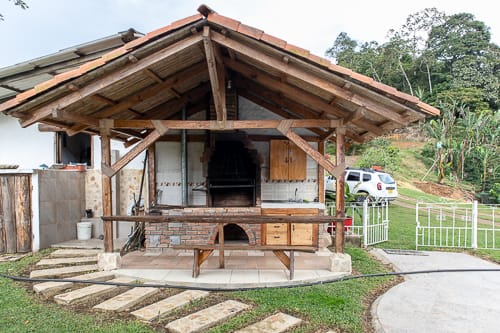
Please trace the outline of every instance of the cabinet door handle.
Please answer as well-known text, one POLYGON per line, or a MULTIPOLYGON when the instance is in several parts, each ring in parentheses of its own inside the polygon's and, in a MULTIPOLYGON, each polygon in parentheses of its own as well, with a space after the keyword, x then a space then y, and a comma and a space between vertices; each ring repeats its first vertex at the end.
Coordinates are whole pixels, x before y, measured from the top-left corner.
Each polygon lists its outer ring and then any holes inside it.
POLYGON ((282 238, 279 236, 274 236, 275 240, 276 239, 282 238))

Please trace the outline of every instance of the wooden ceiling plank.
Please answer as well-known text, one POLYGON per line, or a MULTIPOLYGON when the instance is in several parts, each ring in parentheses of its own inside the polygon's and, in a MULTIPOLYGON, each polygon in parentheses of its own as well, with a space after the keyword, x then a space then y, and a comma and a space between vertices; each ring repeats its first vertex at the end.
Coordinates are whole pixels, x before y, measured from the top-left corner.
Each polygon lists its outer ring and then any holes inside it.
POLYGON ((117 103, 117 102, 113 100, 103 96, 99 94, 95 94, 90 96, 93 99, 107 105, 116 105, 117 103))
POLYGON ((147 68, 143 70, 144 74, 151 78, 153 80, 158 83, 163 83, 164 81, 163 79, 150 69, 148 68, 147 68))
POLYGON ((398 113, 384 108, 380 108, 377 103, 365 97, 346 90, 324 79, 302 69, 290 65, 248 46, 233 39, 227 38, 216 32, 212 31, 211 38, 214 42, 243 54, 254 59, 262 64, 276 69, 290 76, 313 85, 318 88, 342 99, 346 100, 359 106, 363 106, 371 112, 378 114, 383 117, 402 125, 408 125, 407 121, 398 113))
MULTIPOLYGON (((284 110, 277 106, 278 104, 273 104, 261 98, 260 98, 253 94, 251 94, 247 91, 241 91, 239 94, 244 97, 248 99, 256 104, 261 106, 278 115, 284 118, 288 118, 290 117, 290 113, 284 110)), ((317 128, 308 128, 308 131, 309 130, 316 134, 320 136, 324 135, 326 133, 322 130, 317 128)), ((314 118, 314 115, 312 115, 311 118, 314 118)))
MULTIPOLYGON (((337 106, 333 106, 320 98, 314 95, 289 85, 284 84, 268 75, 254 69, 249 66, 226 58, 225 62, 227 66, 245 77, 258 83, 271 90, 278 91, 291 98, 299 100, 303 104, 314 109, 324 111, 337 117, 344 118, 349 117, 352 112, 341 108, 337 106)), ((360 127, 379 136, 384 134, 384 130, 366 121, 361 119, 351 122, 360 127)))
POLYGON ((121 80, 125 77, 135 74, 145 69, 166 58, 170 57, 183 50, 198 43, 202 40, 202 36, 198 34, 186 38, 179 41, 144 58, 135 63, 131 63, 116 71, 93 81, 86 86, 82 87, 79 91, 71 93, 39 108, 30 114, 27 118, 23 119, 22 127, 27 127, 49 116, 54 109, 63 109, 70 105, 87 97, 97 93, 101 90, 121 80))
POLYGON ((221 64, 222 60, 217 58, 215 48, 211 40, 211 31, 209 26, 205 26, 203 32, 203 41, 205 52, 208 69, 212 90, 212 92, 217 119, 219 121, 225 122, 227 119, 227 112, 225 90, 225 82, 224 71, 221 64))

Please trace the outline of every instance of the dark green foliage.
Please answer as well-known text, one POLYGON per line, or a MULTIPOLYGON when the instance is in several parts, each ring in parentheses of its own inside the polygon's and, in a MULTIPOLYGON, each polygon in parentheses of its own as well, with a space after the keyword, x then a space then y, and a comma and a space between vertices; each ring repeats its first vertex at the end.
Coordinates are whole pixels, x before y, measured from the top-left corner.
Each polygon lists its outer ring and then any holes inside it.
POLYGON ((392 172, 397 171, 399 167, 400 163, 399 149, 393 146, 390 141, 384 138, 378 138, 371 141, 366 145, 367 147, 362 154, 358 162, 358 167, 364 168, 368 168, 374 165, 381 166, 385 171, 392 172))

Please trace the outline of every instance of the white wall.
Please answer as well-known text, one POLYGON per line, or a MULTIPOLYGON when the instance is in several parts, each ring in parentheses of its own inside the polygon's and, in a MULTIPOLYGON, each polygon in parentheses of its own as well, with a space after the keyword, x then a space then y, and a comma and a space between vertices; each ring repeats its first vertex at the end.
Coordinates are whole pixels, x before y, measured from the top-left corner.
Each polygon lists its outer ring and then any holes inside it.
MULTIPOLYGON (((101 169, 101 141, 99 136, 93 136, 93 165, 94 169, 101 169)), ((140 154, 124 168, 131 169, 142 169, 143 165, 145 152, 140 154)), ((111 149, 119 151, 119 158, 123 157, 132 147, 125 148, 122 142, 113 140, 111 142, 111 149)))
POLYGON ((27 128, 22 128, 17 119, 0 113, 0 164, 12 164, 19 165, 19 169, 26 169, 37 168, 42 164, 49 166, 55 162, 55 154, 54 143, 55 137, 54 133, 39 132, 37 125, 33 125, 27 128))

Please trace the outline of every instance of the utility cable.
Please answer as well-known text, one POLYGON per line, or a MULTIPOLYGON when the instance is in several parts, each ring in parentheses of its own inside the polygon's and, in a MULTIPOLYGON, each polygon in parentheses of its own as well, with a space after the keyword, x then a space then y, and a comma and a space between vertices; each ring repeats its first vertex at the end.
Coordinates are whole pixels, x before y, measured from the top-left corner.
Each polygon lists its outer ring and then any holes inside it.
MULTIPOLYGON (((223 291, 243 291, 261 289, 264 287, 250 286, 246 287, 224 288, 209 287, 151 283, 124 283, 104 281, 86 280, 73 279, 67 278, 63 279, 49 278, 33 278, 18 276, 13 276, 0 273, 0 277, 13 280, 13 281, 28 282, 68 282, 86 284, 93 284, 108 285, 130 287, 142 287, 165 288, 183 289, 220 292, 223 291)), ((307 282, 288 285, 264 286, 267 288, 287 288, 304 287, 334 283, 364 278, 370 278, 392 276, 398 276, 424 274, 447 273, 459 273, 482 272, 500 272, 500 268, 486 269, 479 268, 465 269, 445 269, 393 272, 377 273, 353 275, 317 281, 307 282)))

